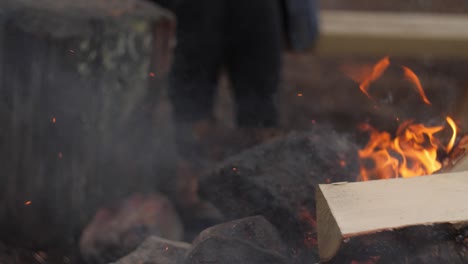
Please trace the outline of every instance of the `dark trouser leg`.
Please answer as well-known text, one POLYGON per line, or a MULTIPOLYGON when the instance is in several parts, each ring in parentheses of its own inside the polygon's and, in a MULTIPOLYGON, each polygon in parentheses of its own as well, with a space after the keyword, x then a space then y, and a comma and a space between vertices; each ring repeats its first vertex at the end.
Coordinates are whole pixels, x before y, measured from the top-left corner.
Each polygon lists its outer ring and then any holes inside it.
POLYGON ((174 56, 174 60, 169 79, 169 97, 172 104, 176 131, 175 138, 179 153, 183 158, 191 159, 202 156, 200 145, 197 141, 196 129, 194 126, 198 121, 209 120, 213 118, 213 102, 219 75, 223 61, 223 40, 225 28, 225 1, 217 0, 206 0, 200 1, 186 0, 174 11, 178 19, 177 36, 177 44, 174 56))
POLYGON ((200 203, 197 191, 197 178, 201 170, 207 166, 206 148, 200 140, 200 121, 213 119, 213 104, 216 87, 223 60, 225 22, 225 0, 182 0, 180 5, 174 11, 178 20, 177 37, 178 41, 175 52, 173 66, 170 73, 169 96, 172 104, 175 124, 175 134, 176 144, 179 156, 175 176, 171 182, 165 183, 168 187, 168 192, 172 199, 180 210, 181 215, 184 220, 184 225, 189 233, 193 229, 200 231, 192 226, 204 211, 203 207, 200 210, 200 203))
POLYGON ((216 0, 193 1, 189 0, 185 2, 174 11, 178 19, 177 34, 177 45, 175 51, 173 66, 169 77, 170 87, 169 94, 174 110, 174 115, 176 122, 192 122, 204 119, 209 119, 213 116, 212 112, 214 96, 220 70, 222 64, 223 48, 224 14, 224 1, 216 0))
POLYGON ((233 87, 236 101, 237 122, 240 127, 269 127, 277 125, 277 111, 273 100, 279 84, 281 65, 282 37, 282 25, 279 0, 237 0, 230 2, 229 11, 229 28, 227 33, 228 39, 227 66, 233 87))

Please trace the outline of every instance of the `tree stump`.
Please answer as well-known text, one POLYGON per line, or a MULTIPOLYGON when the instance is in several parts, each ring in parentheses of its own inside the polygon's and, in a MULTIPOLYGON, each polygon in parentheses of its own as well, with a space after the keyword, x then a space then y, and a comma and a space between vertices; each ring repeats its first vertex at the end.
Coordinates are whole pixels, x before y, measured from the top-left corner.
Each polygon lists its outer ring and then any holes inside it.
POLYGON ((157 94, 153 92, 160 90, 167 67, 168 44, 173 30, 174 20, 171 14, 156 6, 141 0, 98 0, 94 1, 52 0, 9 0, 0 4, 0 165, 2 176, 0 180, 0 239, 33 247, 72 244, 84 223, 88 221, 97 207, 133 191, 156 187, 154 164, 157 139, 153 120, 157 94))

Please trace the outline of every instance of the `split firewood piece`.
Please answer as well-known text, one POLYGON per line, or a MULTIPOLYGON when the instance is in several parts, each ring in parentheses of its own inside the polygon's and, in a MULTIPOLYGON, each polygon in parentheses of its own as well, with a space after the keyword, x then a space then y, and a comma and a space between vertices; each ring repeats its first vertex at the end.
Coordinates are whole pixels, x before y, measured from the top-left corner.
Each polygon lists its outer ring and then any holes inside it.
POLYGON ((459 172, 404 179, 393 179, 351 183, 342 183, 319 185, 316 193, 317 207, 318 241, 319 254, 322 261, 330 263, 349 263, 353 261, 361 261, 373 259, 378 259, 377 263, 468 263, 468 172, 459 172))

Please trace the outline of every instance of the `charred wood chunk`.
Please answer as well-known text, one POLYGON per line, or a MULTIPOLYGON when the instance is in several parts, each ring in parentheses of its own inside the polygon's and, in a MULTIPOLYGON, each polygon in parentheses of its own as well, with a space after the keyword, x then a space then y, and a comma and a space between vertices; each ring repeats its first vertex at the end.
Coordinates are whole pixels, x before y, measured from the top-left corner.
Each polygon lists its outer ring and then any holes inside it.
POLYGON ((246 151, 226 161, 219 169, 215 170, 201 180, 200 187, 201 196, 215 205, 228 219, 233 219, 260 214, 277 227, 280 233, 292 250, 299 254, 303 250, 312 252, 308 259, 317 258, 316 251, 315 206, 315 186, 320 183, 333 182, 356 179, 358 174, 357 147, 347 135, 339 134, 330 129, 323 127, 319 127, 306 133, 294 133, 246 151))
POLYGON ((275 227, 270 224, 266 219, 261 216, 256 216, 233 221, 218 225, 204 230, 194 242, 193 247, 188 254, 185 263, 188 264, 220 263, 227 264, 244 263, 248 264, 261 263, 269 263, 282 264, 291 263, 288 257, 288 251, 279 234, 275 227))
POLYGON ((181 240, 183 237, 183 227, 180 218, 169 200, 164 196, 157 193, 142 195, 138 194, 127 198, 111 207, 99 209, 91 221, 85 228, 80 238, 79 246, 82 257, 89 263, 100 263, 114 261, 124 256, 135 249, 147 238, 151 236, 159 236, 166 239, 175 240, 181 240))
POLYGON ((137 263, 154 264, 183 264, 186 254, 189 250, 191 246, 190 244, 168 240, 155 236, 151 236, 144 241, 136 250, 114 263, 115 264, 133 264, 137 263))

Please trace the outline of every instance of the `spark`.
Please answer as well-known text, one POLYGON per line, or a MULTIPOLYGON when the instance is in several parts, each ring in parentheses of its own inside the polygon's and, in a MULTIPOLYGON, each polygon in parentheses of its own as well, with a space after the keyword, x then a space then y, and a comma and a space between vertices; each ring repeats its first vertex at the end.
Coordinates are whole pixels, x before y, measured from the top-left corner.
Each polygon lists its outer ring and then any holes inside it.
POLYGON ((340 165, 343 169, 346 165, 346 161, 344 160, 340 160, 340 165))

